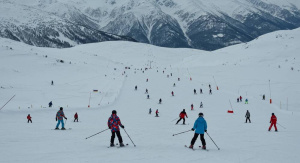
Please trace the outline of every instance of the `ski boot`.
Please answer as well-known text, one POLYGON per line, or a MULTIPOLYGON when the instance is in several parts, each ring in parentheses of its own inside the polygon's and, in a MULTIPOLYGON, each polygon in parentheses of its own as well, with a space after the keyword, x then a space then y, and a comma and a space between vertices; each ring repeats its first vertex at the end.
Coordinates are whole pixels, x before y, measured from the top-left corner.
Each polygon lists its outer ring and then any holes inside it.
POLYGON ((115 146, 112 142, 110 145, 110 147, 114 147, 115 146))
POLYGON ((121 141, 120 146, 120 147, 124 147, 124 145, 121 141))
POLYGON ((278 130, 275 130, 275 132, 278 132, 278 130))
POLYGON ((189 148, 193 149, 193 145, 190 145, 189 148))
POLYGON ((55 130, 59 130, 60 129, 56 127, 55 130))
POLYGON ((201 147, 203 148, 201 149, 206 150, 206 146, 205 145, 201 147))
POLYGON ((64 127, 60 129, 62 130, 67 130, 64 128, 64 127))

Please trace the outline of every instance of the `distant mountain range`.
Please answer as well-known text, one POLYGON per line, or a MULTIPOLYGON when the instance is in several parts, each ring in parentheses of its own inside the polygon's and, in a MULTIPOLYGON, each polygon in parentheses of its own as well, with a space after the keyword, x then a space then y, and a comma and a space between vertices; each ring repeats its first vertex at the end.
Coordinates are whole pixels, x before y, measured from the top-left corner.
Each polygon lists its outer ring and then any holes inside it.
POLYGON ((259 36, 273 31, 280 30, 292 29, 300 27, 300 3, 296 0, 286 0, 282 1, 274 0, 25 0, 0 0, 0 37, 8 38, 36 46, 61 48, 74 46, 80 44, 96 42, 116 40, 137 41, 165 47, 184 48, 193 48, 207 50, 209 51, 244 42, 247 42, 259 36))

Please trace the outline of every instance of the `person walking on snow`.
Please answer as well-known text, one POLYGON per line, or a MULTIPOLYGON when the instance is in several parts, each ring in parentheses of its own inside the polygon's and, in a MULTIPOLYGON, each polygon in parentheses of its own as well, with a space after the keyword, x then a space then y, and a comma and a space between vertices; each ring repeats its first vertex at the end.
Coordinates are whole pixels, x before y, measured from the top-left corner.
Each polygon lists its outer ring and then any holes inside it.
POLYGON ((245 99, 245 104, 248 104, 248 99, 245 99))
POLYGON ((194 108, 192 103, 191 106, 191 110, 195 109, 194 108))
POLYGON ((275 132, 279 131, 277 129, 276 122, 277 124, 277 118, 273 112, 270 120, 270 122, 271 124, 268 131, 270 131, 273 125, 274 125, 275 129, 275 132))
POLYGON ((185 124, 185 117, 188 118, 187 113, 186 114, 185 109, 183 109, 183 110, 179 115, 180 119, 178 120, 176 124, 178 124, 181 120, 182 118, 183 120, 183 124, 185 124))
POLYGON ((62 124, 62 128, 60 129, 65 130, 64 125, 63 117, 64 118, 67 120, 67 116, 66 118, 63 111, 63 107, 60 107, 60 110, 57 112, 56 117, 56 121, 58 121, 58 122, 55 129, 57 130, 60 128, 58 128, 60 124, 61 122, 62 124))
POLYGON ((207 125, 206 120, 202 117, 204 116, 203 113, 199 113, 199 116, 197 120, 195 121, 194 126, 194 127, 190 130, 195 131, 194 137, 192 138, 191 143, 189 147, 193 149, 193 147, 197 138, 198 138, 198 137, 200 133, 200 139, 202 143, 202 149, 206 149, 206 143, 204 137, 204 132, 207 132, 207 125))
POLYGON ((158 108, 155 113, 156 113, 156 117, 160 117, 158 115, 159 112, 158 111, 158 108))
POLYGON ((31 122, 32 123, 31 117, 32 118, 29 113, 27 117, 28 123, 31 122))
POLYGON ((78 116, 77 111, 74 116, 74 122, 77 120, 78 123, 78 116))
POLYGON ((246 124, 249 119, 249 123, 251 123, 250 116, 250 112, 247 110, 245 117, 246 117, 246 122, 245 122, 246 124))
POLYGON ((120 130, 119 125, 122 128, 124 128, 124 124, 123 126, 122 124, 119 117, 118 118, 116 110, 113 110, 112 113, 113 114, 109 117, 108 122, 107 124, 109 129, 111 129, 111 133, 112 133, 111 137, 110 144, 111 147, 115 146, 114 143, 115 135, 117 135, 120 145, 120 147, 123 147, 124 146, 122 138, 120 132, 120 130))

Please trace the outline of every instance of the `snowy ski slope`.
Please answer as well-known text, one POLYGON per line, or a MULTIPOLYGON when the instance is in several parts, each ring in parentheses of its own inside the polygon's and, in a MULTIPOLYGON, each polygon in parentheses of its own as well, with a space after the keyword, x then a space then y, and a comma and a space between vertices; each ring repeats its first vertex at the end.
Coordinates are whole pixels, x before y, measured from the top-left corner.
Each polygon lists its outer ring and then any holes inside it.
MULTIPOLYGON (((0 38, 0 108, 13 96, 16 95, 0 112, 0 162, 6 163, 13 162, 126 162, 134 163, 147 162, 190 162, 255 163, 259 162, 270 163, 299 163, 300 123, 299 117, 300 69, 299 53, 300 29, 289 31, 280 31, 268 34, 246 44, 242 44, 211 52, 189 49, 178 49, 162 48, 144 44, 125 42, 107 42, 84 45, 66 49, 39 48, 0 38), (129 135, 137 146, 133 146, 123 129, 121 132, 123 139, 130 146, 123 148, 108 148, 111 132, 107 131, 89 139, 85 138, 107 128, 107 121, 113 109, 116 110, 129 135), (189 145, 194 132, 189 132, 176 136, 171 135, 192 129, 199 112, 203 112, 208 125, 208 132, 221 150, 217 149, 209 137, 205 135, 208 151, 186 149, 183 145, 189 145), (66 127, 73 130, 55 131, 55 114, 62 106, 67 117, 66 127), (271 113, 275 113, 279 123, 287 129, 277 125, 279 132, 267 132, 271 113), (189 125, 176 125, 174 120, 185 107, 188 117, 185 122, 189 125), (249 100, 249 104, 237 103, 235 99, 241 95, 249 100), (246 110, 250 111, 252 124, 244 123, 246 110), (79 116, 79 123, 71 122, 76 111, 79 116), (33 124, 28 124, 26 118, 29 113, 32 117, 33 124), (212 95, 208 94, 208 84, 212 85, 212 95), (231 108, 229 100, 232 104, 234 114, 227 113, 231 108), (156 109, 160 112, 158 118, 153 116, 156 109), (150 99, 146 99, 145 89, 149 91, 150 99), (53 109, 46 106, 53 100, 53 109), (273 103, 269 105, 270 89, 273 103), (262 94, 266 94, 266 101, 262 100, 262 94), (194 111, 190 110, 190 104, 194 104, 194 111), (153 113, 149 116, 148 109, 152 108, 153 113), (203 94, 199 94, 199 88, 203 88, 203 94), (162 97, 162 104, 158 104, 158 99, 162 97), (204 108, 198 108, 202 100, 204 108), (134 90, 134 85, 138 85, 138 91, 134 90), (198 94, 194 95, 193 90, 196 89, 198 94), (175 97, 170 96, 173 90, 175 97), (50 86, 53 79, 54 85, 50 86)), ((202 144, 198 138, 195 146, 202 144)))

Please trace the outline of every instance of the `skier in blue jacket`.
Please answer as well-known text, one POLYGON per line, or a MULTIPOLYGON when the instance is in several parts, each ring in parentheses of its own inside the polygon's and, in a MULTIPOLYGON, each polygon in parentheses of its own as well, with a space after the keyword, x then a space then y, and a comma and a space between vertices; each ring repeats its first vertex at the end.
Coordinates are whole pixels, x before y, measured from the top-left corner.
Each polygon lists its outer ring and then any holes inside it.
POLYGON ((207 125, 206 120, 202 117, 204 116, 203 113, 199 113, 199 116, 197 120, 195 121, 194 126, 194 127, 190 130, 195 131, 194 137, 192 138, 191 145, 190 144, 189 148, 193 148, 195 142, 199 135, 200 133, 200 139, 202 143, 202 149, 206 149, 206 143, 204 137, 204 132, 207 132, 207 125))

